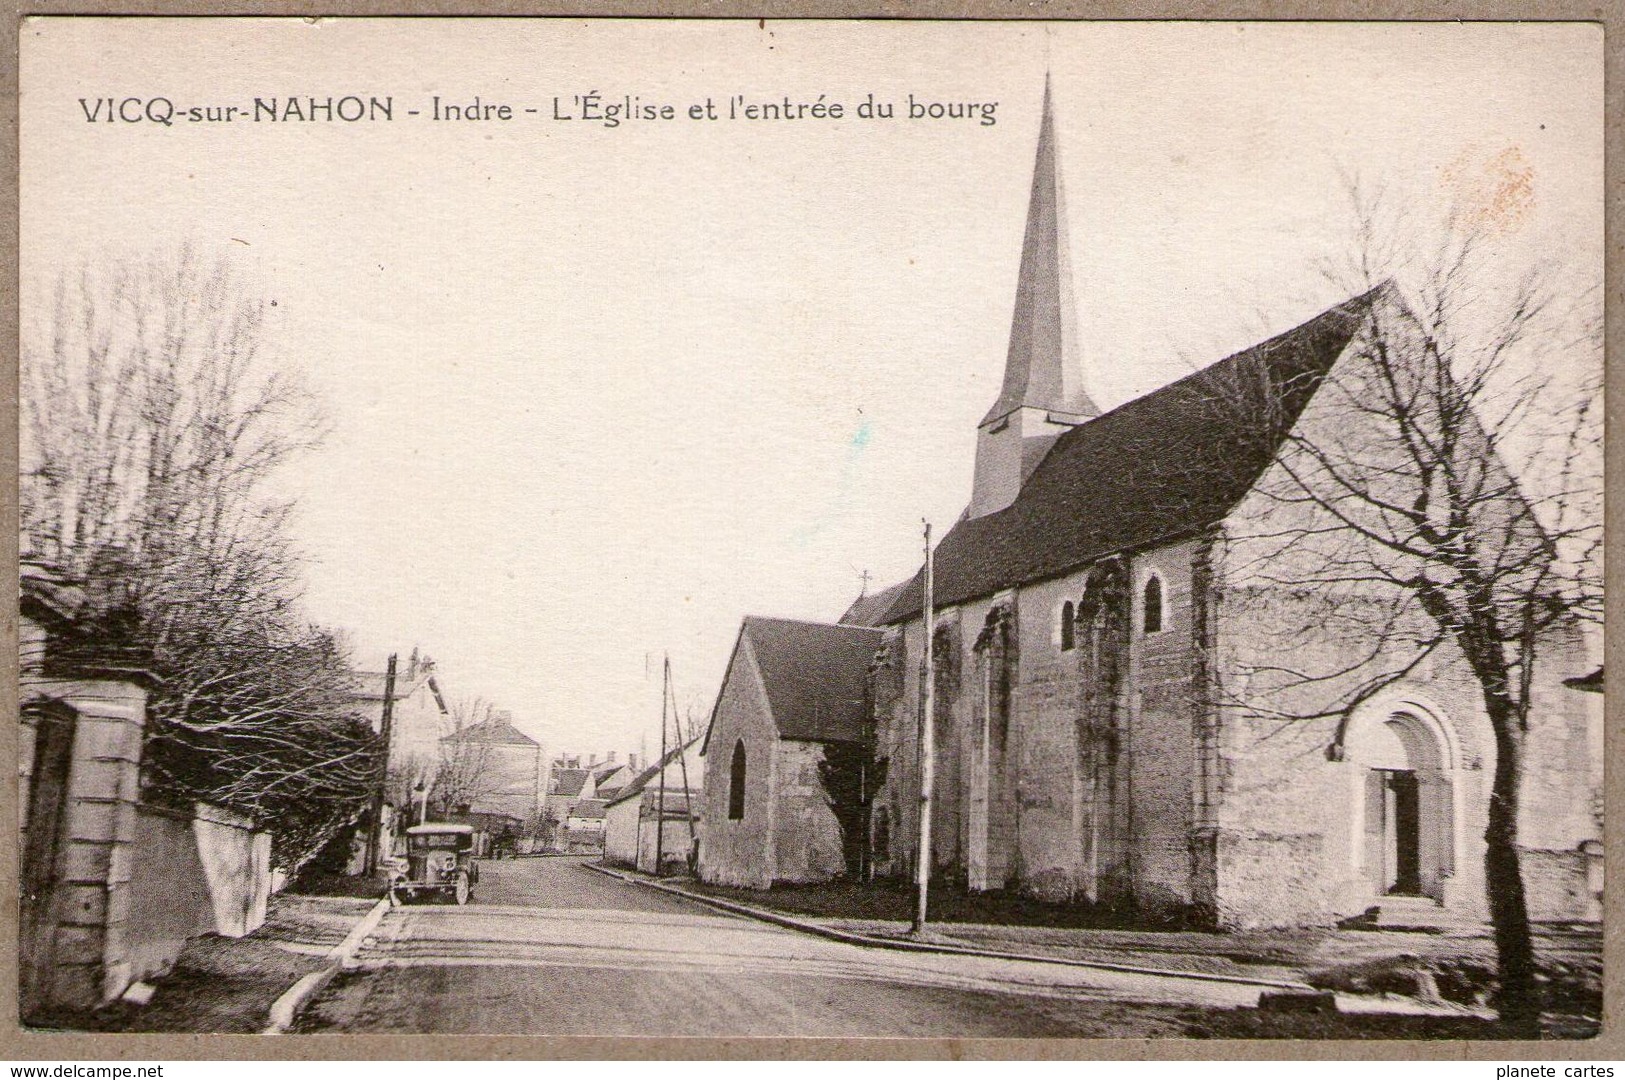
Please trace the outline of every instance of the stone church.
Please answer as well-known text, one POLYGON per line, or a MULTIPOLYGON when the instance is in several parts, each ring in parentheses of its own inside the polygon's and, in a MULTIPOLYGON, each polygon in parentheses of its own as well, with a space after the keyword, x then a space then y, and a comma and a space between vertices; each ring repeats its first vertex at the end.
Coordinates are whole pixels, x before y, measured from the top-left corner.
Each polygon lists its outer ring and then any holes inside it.
MULTIPOLYGON (((1410 925, 1484 919, 1483 838, 1496 748, 1474 684, 1460 656, 1440 647, 1400 677, 1323 688, 1336 704, 1287 721, 1258 705, 1259 672, 1273 666, 1336 667, 1349 642, 1310 627, 1296 637, 1275 632, 1293 597, 1235 581, 1235 539, 1257 526, 1285 428, 1344 422, 1320 390, 1331 374, 1356 361, 1374 319, 1403 320, 1403 302, 1388 288, 1355 297, 1263 343, 1107 412, 1084 392, 1054 126, 1046 91, 1002 389, 979 425, 971 503, 935 552, 934 872, 974 890, 1011 890, 1049 900, 1123 903, 1149 915, 1192 916, 1224 926, 1322 924, 1353 917, 1410 925), (1217 386, 1269 389, 1254 405, 1277 421, 1262 434, 1213 402, 1217 386)), ((1528 742, 1519 836, 1531 911, 1535 919, 1589 920, 1600 917, 1601 695, 1577 688, 1598 663, 1574 633, 1544 650, 1528 742)), ((919 815, 917 752, 923 665, 922 577, 859 599, 841 621, 883 632, 870 693, 879 752, 890 763, 869 822, 879 873, 912 874, 919 815)))

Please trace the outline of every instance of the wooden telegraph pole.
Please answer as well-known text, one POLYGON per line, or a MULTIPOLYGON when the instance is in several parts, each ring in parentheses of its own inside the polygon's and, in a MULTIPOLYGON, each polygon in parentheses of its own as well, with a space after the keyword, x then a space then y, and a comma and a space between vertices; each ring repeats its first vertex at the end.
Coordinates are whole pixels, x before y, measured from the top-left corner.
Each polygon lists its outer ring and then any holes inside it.
POLYGON ((924 525, 925 557, 923 609, 924 630, 922 708, 919 730, 918 749, 920 784, 920 814, 916 862, 917 902, 912 931, 916 934, 923 933, 926 924, 929 882, 932 861, 931 824, 934 777, 934 572, 930 523, 924 525))
POLYGON ((386 791, 392 736, 392 718, 397 666, 397 654, 391 653, 388 659, 385 679, 384 696, 380 728, 383 751, 378 780, 373 797, 366 855, 364 861, 364 871, 369 877, 377 871, 379 862, 378 852, 382 831, 382 817, 386 791))
POLYGON ((661 755, 657 765, 659 769, 659 782, 657 808, 656 856, 654 870, 656 876, 660 876, 663 857, 663 829, 665 813, 665 761, 667 753, 667 706, 669 698, 670 676, 669 654, 664 657, 663 671, 661 755))

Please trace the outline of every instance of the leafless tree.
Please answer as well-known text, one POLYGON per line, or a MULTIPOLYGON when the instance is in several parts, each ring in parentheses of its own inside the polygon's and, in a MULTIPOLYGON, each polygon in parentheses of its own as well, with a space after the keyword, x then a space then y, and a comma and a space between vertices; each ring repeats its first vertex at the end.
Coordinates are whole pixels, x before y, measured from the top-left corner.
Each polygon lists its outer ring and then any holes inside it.
POLYGON ((1325 266, 1348 295, 1369 293, 1372 301, 1347 356, 1330 372, 1304 416, 1271 418, 1266 410, 1283 396, 1241 384, 1263 368, 1238 367, 1207 385, 1214 399, 1281 442, 1277 461, 1260 484, 1257 510, 1225 540, 1225 603, 1237 611, 1253 605, 1259 638, 1237 672, 1247 700, 1227 703, 1282 722, 1341 714, 1367 694, 1447 654, 1470 671, 1494 736, 1495 758, 1486 832, 1486 889, 1498 954, 1500 1016, 1513 1037, 1538 1036, 1540 1005, 1518 842, 1519 793, 1537 665, 1556 642, 1571 646, 1602 613, 1601 332, 1597 296, 1563 298, 1551 266, 1500 281, 1498 223, 1468 209, 1434 231, 1390 200, 1350 183, 1356 238, 1348 259, 1325 266))
POLYGON ((501 789, 502 779, 488 728, 500 716, 494 706, 483 698, 461 699, 454 703, 445 722, 445 732, 438 744, 438 753, 429 795, 430 803, 442 813, 454 812, 463 806, 475 807, 501 789))
POLYGON ((292 871, 359 810, 379 752, 369 728, 353 715, 349 666, 341 640, 302 621, 297 554, 288 539, 289 503, 270 495, 274 473, 319 440, 323 424, 310 394, 267 347, 266 302, 252 294, 229 264, 187 249, 139 260, 108 260, 60 277, 24 328, 21 362, 20 511, 23 547, 54 561, 83 584, 89 601, 76 650, 153 669, 164 681, 153 701, 146 771, 153 797, 212 800, 252 812, 273 829, 277 862, 292 871))

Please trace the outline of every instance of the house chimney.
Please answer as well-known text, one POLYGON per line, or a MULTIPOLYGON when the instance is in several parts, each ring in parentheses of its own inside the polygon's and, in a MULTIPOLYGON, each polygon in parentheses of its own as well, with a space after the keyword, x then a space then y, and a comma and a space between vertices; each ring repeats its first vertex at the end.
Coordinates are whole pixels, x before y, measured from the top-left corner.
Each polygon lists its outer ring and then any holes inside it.
POLYGON ((597 753, 592 753, 589 755, 588 766, 590 768, 596 767, 597 763, 597 753))
POLYGON ((608 764, 615 764, 617 755, 616 751, 609 751, 606 759, 608 764))

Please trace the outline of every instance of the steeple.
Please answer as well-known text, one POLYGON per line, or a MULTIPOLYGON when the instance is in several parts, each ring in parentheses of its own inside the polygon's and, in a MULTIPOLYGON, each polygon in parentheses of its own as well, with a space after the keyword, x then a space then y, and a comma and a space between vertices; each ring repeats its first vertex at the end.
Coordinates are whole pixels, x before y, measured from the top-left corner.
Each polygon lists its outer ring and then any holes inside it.
POLYGON ((979 425, 977 467, 970 513, 971 518, 1000 510, 1012 503, 1024 481, 1061 433, 1101 412, 1083 390, 1063 193, 1057 152, 1049 79, 1046 73, 1042 113, 1005 372, 1000 394, 979 425))

